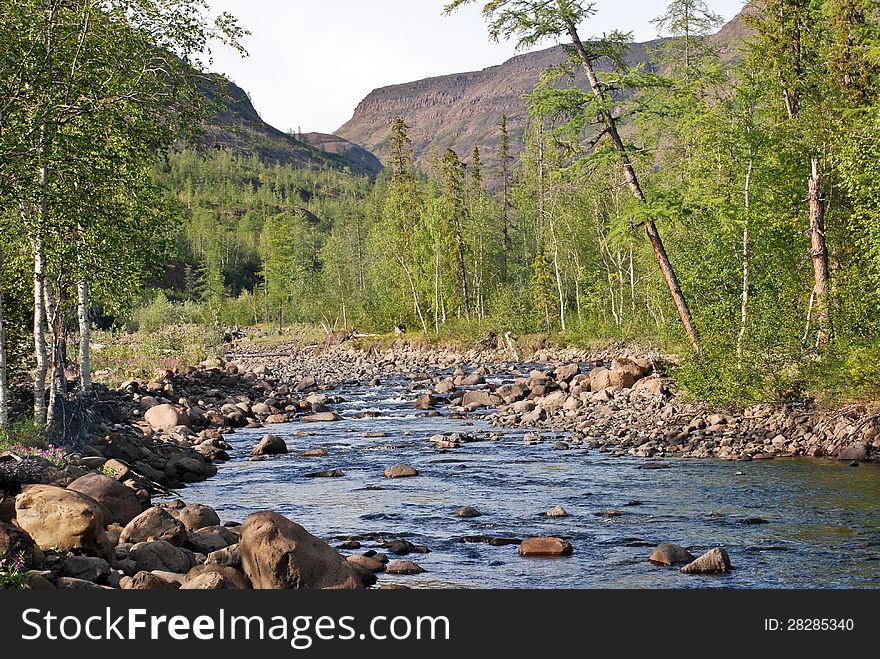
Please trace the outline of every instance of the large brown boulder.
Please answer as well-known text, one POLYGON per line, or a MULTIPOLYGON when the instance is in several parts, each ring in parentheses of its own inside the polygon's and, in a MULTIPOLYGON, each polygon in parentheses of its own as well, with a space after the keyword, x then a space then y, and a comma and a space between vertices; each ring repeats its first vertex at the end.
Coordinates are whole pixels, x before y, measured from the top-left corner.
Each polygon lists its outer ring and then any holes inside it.
POLYGON ((80 477, 68 485, 68 489, 88 496, 100 503, 109 513, 109 519, 105 519, 106 523, 117 523, 124 526, 144 511, 144 504, 137 496, 133 490, 114 479, 101 473, 93 472, 80 477))
POLYGON ((193 581, 202 578, 206 575, 219 575, 228 584, 227 588, 244 590, 252 588, 250 583, 243 573, 232 567, 216 565, 199 565, 194 567, 186 574, 186 578, 183 585, 184 589, 205 589, 205 585, 197 586, 192 585, 193 581))
POLYGON ((261 440, 252 450, 252 456, 277 455, 288 453, 288 448, 285 441, 281 438, 272 434, 266 434, 261 440))
POLYGON ((681 572, 689 574, 715 574, 728 573, 732 568, 729 556, 725 549, 721 547, 717 547, 710 550, 682 568, 681 572))
POLYGON ((266 511, 251 514, 243 523, 240 548, 244 572, 255 589, 363 589, 363 581, 358 571, 330 546, 310 534, 301 526, 276 513, 266 511))
POLYGON ((102 506, 88 496, 63 488, 47 485, 27 485, 15 501, 17 524, 27 532, 42 550, 53 549, 65 552, 85 553, 91 555, 106 556, 111 548, 105 533, 105 522, 102 506))
POLYGON ((484 407, 495 407, 501 404, 504 400, 500 397, 487 391, 479 390, 472 390, 464 393, 461 403, 461 407, 467 407, 473 409, 484 407))
POLYGON ((164 540, 176 546, 183 546, 187 541, 187 533, 184 524, 175 518, 163 508, 153 507, 148 509, 130 521, 125 527, 120 535, 120 541, 134 543, 164 540))
POLYGON ((28 533, 17 526, 0 521, 0 557, 10 557, 15 558, 23 554, 26 567, 37 568, 42 566, 45 557, 43 553, 28 533))
POLYGON ((652 552, 648 560, 652 563, 659 565, 671 566, 677 564, 686 564, 694 561, 695 557, 684 548, 678 545, 667 543, 663 543, 656 547, 652 552))
POLYGON ((168 404, 161 404, 149 408, 144 414, 144 418, 150 425, 153 429, 169 431, 179 426, 191 426, 191 421, 188 414, 178 407, 168 404))
POLYGON ((220 519, 214 509, 206 505, 200 504, 190 504, 181 509, 178 514, 178 520, 183 523, 188 531, 193 532, 206 527, 216 526, 220 526, 220 519))
POLYGON ((145 571, 162 570, 184 575, 195 565, 196 561, 192 552, 173 545, 163 540, 139 543, 132 546, 130 550, 130 556, 136 563, 136 571, 145 571))
POLYGON ((539 557, 562 556, 571 554, 573 550, 572 546, 568 541, 555 537, 532 537, 524 540, 521 544, 519 550, 520 555, 526 557, 539 557))

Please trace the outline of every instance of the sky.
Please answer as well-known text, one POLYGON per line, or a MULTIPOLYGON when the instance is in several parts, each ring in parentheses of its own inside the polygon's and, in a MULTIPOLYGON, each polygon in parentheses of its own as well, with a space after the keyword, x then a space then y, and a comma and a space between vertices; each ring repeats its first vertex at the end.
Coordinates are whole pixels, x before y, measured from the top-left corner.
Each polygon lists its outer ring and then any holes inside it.
MULTIPOLYGON (((441 12, 446 0, 208 0, 213 12, 229 11, 252 34, 243 41, 249 56, 244 59, 227 47, 213 48, 211 70, 222 73, 248 92, 263 120, 281 130, 332 133, 350 119, 358 103, 374 89, 435 76, 478 70, 502 63, 517 53, 514 42, 491 43, 487 35, 486 24, 481 14, 482 1, 461 8, 449 17, 441 12)), ((668 0, 596 0, 597 13, 580 28, 583 39, 616 29, 632 32, 636 41, 646 41, 658 37, 657 29, 650 21, 663 13, 668 0)), ((728 20, 739 12, 746 0, 706 0, 711 10, 728 20)), ((551 41, 537 48, 554 45, 551 41)))

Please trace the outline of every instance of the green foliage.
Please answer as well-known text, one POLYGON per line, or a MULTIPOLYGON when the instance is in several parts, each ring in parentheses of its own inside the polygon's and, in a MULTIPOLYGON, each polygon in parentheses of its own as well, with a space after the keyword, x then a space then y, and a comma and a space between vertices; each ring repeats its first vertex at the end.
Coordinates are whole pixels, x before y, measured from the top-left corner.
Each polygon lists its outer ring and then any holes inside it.
POLYGON ((26 568, 24 553, 21 553, 15 557, 8 555, 0 556, 0 589, 15 590, 23 590, 29 588, 28 583, 29 572, 26 568))

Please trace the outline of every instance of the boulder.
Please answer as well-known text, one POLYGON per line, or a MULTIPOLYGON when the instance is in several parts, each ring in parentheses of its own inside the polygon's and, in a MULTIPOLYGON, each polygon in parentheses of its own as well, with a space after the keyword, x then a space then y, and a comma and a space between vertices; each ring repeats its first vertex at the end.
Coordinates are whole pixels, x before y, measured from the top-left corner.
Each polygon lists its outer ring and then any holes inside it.
POLYGON ((206 559, 205 564, 225 566, 240 568, 242 564, 239 544, 236 543, 223 549, 212 552, 208 554, 206 559))
POLYGON ((399 464, 388 467, 384 471, 384 476, 387 478, 414 477, 419 475, 419 472, 411 466, 406 464, 399 464))
POLYGON ((696 559, 692 554, 682 547, 674 544, 664 543, 656 547, 652 552, 648 560, 652 563, 659 565, 671 566, 677 564, 687 564, 692 562, 696 559))
POLYGON ((303 392, 312 391, 317 389, 317 383, 314 377, 308 376, 300 381, 294 388, 296 392, 303 392))
POLYGON ((196 590, 220 590, 237 589, 229 582, 224 575, 214 572, 207 572, 186 581, 180 587, 181 590, 193 589, 196 590))
POLYGON ((182 588, 187 589, 207 589, 203 586, 198 586, 192 585, 193 581, 204 577, 207 575, 219 575, 227 585, 226 588, 232 589, 247 590, 251 588, 250 584, 245 576, 235 568, 227 566, 211 565, 197 565, 188 572, 182 588))
POLYGON ((572 379, 580 373, 580 368, 578 364, 570 364, 562 366, 556 368, 556 379, 560 382, 571 382, 572 379))
POLYGON ((120 541, 133 543, 146 542, 161 540, 166 541, 176 546, 183 546, 187 540, 187 533, 184 524, 162 508, 156 507, 151 507, 129 522, 125 527, 120 535, 120 541))
POLYGON ((472 518, 477 517, 483 515, 480 511, 473 507, 469 506, 463 506, 458 508, 454 511, 454 515, 459 517, 466 518, 472 518))
POLYGON ((386 568, 386 572, 389 574, 404 575, 413 575, 426 572, 426 570, 416 563, 412 561, 404 560, 394 560, 389 563, 386 568))
POLYGON ((244 572, 255 589, 363 589, 363 581, 360 573, 337 552, 324 542, 308 533, 303 527, 274 512, 265 511, 251 514, 242 525, 240 548, 244 572))
POLYGON ((474 390, 465 392, 460 404, 463 407, 467 407, 473 409, 484 407, 495 407, 499 405, 503 402, 502 398, 489 392, 480 390, 474 390))
POLYGON ((101 506, 88 496, 63 488, 47 485, 31 485, 24 488, 22 493, 17 496, 15 503, 17 523, 36 543, 43 550, 51 549, 66 552, 81 552, 91 555, 106 556, 110 553, 111 547, 104 531, 104 513, 101 506))
POLYGON ((710 550, 682 568, 681 572, 688 574, 715 574, 728 573, 732 568, 729 556, 725 549, 720 547, 717 547, 710 550))
POLYGON ((133 577, 125 577, 120 582, 120 587, 125 590, 173 589, 178 589, 181 587, 180 583, 174 580, 169 580, 147 571, 141 571, 136 573, 133 577))
POLYGON ((309 457, 326 457, 328 453, 325 448, 317 448, 311 449, 305 451, 300 454, 300 457, 308 458, 309 457))
POLYGON ((557 537, 534 537, 523 540, 519 548, 519 555, 526 557, 540 557, 563 556, 572 554, 573 550, 571 544, 567 541, 557 537))
POLYGON ((102 505, 109 514, 109 518, 105 519, 105 523, 117 523, 124 526, 144 511, 145 506, 132 489, 124 485, 115 479, 101 473, 94 472, 87 474, 71 482, 67 489, 87 495, 102 505))
POLYGON ((194 532, 202 528, 220 525, 220 519, 214 509, 206 505, 200 504, 190 504, 179 510, 177 517, 179 521, 183 524, 187 531, 194 532))
POLYGON ((276 435, 270 434, 266 434, 262 439, 252 450, 252 456, 275 455, 285 454, 289 451, 285 441, 276 435))
POLYGON ((603 367, 599 367, 593 369, 590 373, 590 388, 592 392, 602 391, 611 385, 611 371, 608 369, 603 367))
POLYGON ((838 460, 857 461, 862 461, 867 459, 867 445, 864 443, 855 443, 855 444, 841 448, 838 452, 837 457, 838 460))
POLYGON ((169 431, 179 426, 191 426, 191 421, 188 414, 179 407, 169 404, 160 404, 149 408, 144 414, 144 418, 150 425, 153 429, 160 430, 169 431))
POLYGON ((384 563, 372 557, 360 554, 361 555, 356 555, 348 556, 346 560, 351 563, 361 567, 370 572, 380 572, 385 571, 386 567, 384 563))
POLYGON ((44 561, 44 555, 31 536, 25 531, 17 526, 0 521, 0 557, 17 557, 23 553, 26 567, 31 568, 40 568, 44 561))
POLYGON ((150 542, 144 542, 133 545, 130 550, 130 556, 136 563, 138 571, 144 571, 163 570, 180 574, 186 574, 196 563, 193 553, 185 549, 175 546, 163 539, 150 542))
POLYGON ((61 577, 56 580, 55 584, 57 589, 72 590, 112 590, 110 587, 96 584, 90 581, 73 577, 61 577))
POLYGON ((323 411, 303 417, 303 421, 312 423, 327 422, 331 422, 339 420, 340 418, 336 413, 329 411, 323 411))
POLYGON ((438 401, 435 397, 428 394, 422 394, 414 403, 414 408, 422 410, 428 410, 433 409, 436 405, 438 401))
POLYGON ((218 534, 200 531, 196 533, 189 533, 186 545, 189 550, 206 555, 223 549, 229 544, 222 536, 218 534))
POLYGON ((547 512, 546 515, 549 517, 567 517, 568 515, 567 511, 561 506, 552 506, 547 512))
POLYGON ((110 575, 110 564, 102 558, 97 557, 77 556, 70 556, 63 563, 61 569, 61 576, 82 579, 97 583, 103 583, 110 575))

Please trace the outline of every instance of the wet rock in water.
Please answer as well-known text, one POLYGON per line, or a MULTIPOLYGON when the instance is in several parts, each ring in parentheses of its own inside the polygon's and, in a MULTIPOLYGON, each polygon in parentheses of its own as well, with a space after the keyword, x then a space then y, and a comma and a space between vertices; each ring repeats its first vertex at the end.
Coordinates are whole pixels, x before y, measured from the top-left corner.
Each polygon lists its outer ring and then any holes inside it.
POLYGON ((349 540, 343 542, 338 545, 337 549, 348 550, 353 550, 360 549, 362 546, 361 542, 354 540, 349 540))
POLYGON ((306 458, 313 457, 326 457, 328 453, 325 448, 316 448, 314 449, 310 449, 300 453, 300 457, 306 458))
POLYGON ((438 401, 435 397, 428 394, 424 394, 419 396, 417 400, 413 404, 416 409, 425 410, 429 410, 434 408, 438 401))
POLYGON ((639 500, 632 500, 624 504, 624 506, 629 507, 639 506, 643 505, 643 502, 639 500))
POLYGON ((419 472, 409 464, 399 464, 388 467, 384 471, 384 476, 387 478, 391 478, 412 477, 419 476, 419 472))
POLYGON ((467 391, 462 398, 460 405, 469 409, 476 409, 486 407, 495 407, 503 403, 502 399, 498 396, 486 391, 476 390, 471 391, 467 391))
POLYGON ((520 555, 526 557, 543 557, 562 556, 569 555, 573 553, 572 545, 567 541, 557 537, 535 537, 524 540, 521 544, 519 550, 520 555))
POLYGON ((567 450, 571 447, 566 443, 561 441, 557 441, 552 448, 555 450, 567 450))
POLYGON ((424 546, 415 544, 403 539, 392 540, 378 545, 382 548, 396 555, 406 555, 412 553, 430 553, 430 549, 424 546))
POLYGON ((669 566, 677 564, 687 564, 694 561, 695 557, 684 548, 678 545, 669 543, 663 543, 656 547, 652 552, 648 560, 652 563, 659 565, 669 566))
POLYGON ((336 413, 327 411, 328 412, 321 412, 303 417, 303 421, 312 423, 325 422, 331 422, 340 420, 340 417, 336 413))
POLYGON ((551 517, 567 517, 568 515, 567 511, 561 506, 552 506, 546 513, 546 516, 551 517))
POLYGON ((480 511, 473 507, 469 506, 463 506, 456 509, 453 514, 456 516, 464 518, 472 518, 477 517, 483 515, 480 511))
POLYGON ((862 461, 867 459, 867 445, 864 443, 857 443, 850 446, 844 447, 839 450, 837 455, 837 459, 843 461, 862 461))
POLYGON ((368 381, 368 386, 374 387, 379 386, 381 385, 381 381, 379 377, 375 377, 368 381))
POLYGON ((465 536, 459 539, 460 542, 465 543, 484 544, 497 547, 512 545, 520 545, 523 541, 519 538, 508 538, 485 536, 481 535, 479 536, 465 536))
POLYGON ((463 377, 457 382, 462 386, 475 386, 485 384, 486 381, 482 374, 477 373, 473 373, 463 377))
POLYGON ((342 469, 336 468, 335 469, 323 470, 325 471, 312 472, 305 474, 304 477, 309 478, 336 478, 345 476, 345 473, 342 469))
POLYGON ((741 524, 748 525, 757 525, 770 524, 769 520, 763 518, 757 517, 752 517, 748 518, 745 518, 739 521, 741 524))
POLYGON ((386 570, 386 567, 384 563, 372 557, 361 554, 361 555, 348 556, 346 560, 371 572, 381 572, 386 570))
POLYGON ((159 540, 166 541, 176 546, 183 546, 187 541, 187 533, 184 524, 162 508, 152 507, 142 513, 127 524, 120 535, 120 541, 133 543, 150 542, 159 540))
POLYGON ((436 385, 434 391, 440 394, 448 394, 454 392, 456 389, 452 379, 446 378, 436 385))
POLYGON ((101 556, 109 555, 112 548, 104 530, 104 514, 101 506, 89 497, 63 488, 47 485, 28 485, 15 499, 16 520, 19 527, 25 531, 42 550, 52 549, 63 551, 72 551, 101 556))
POLYGON ((608 518, 619 517, 623 515, 622 512, 615 509, 607 509, 607 510, 600 512, 595 513, 596 516, 608 518))
POLYGON ((849 464, 850 467, 859 467, 860 465, 861 464, 857 461, 854 461, 849 464))
POLYGON ((123 526, 145 510, 144 502, 138 498, 133 490, 114 479, 104 474, 95 472, 87 474, 70 483, 67 489, 87 495, 103 506, 110 514, 105 523, 117 523, 123 526))
POLYGON ((426 572, 426 570, 416 563, 411 561, 403 560, 396 560, 390 562, 385 569, 388 574, 403 575, 413 575, 426 572))
POLYGON ((388 436, 388 433, 384 432, 363 432, 360 437, 369 438, 383 438, 388 436))
POLYGON ((648 462, 637 465, 637 469, 650 469, 648 470, 657 469, 668 469, 671 467, 669 464, 660 462, 648 462))
POLYGON ((250 515, 243 524, 240 547, 244 572, 255 589, 359 589, 364 587, 364 581, 356 567, 344 559, 338 552, 294 522, 274 512, 264 511, 250 515))
POLYGON ((265 424, 278 424, 287 423, 290 418, 288 414, 284 413, 270 415, 270 416, 265 419, 265 424))
POLYGON ((543 441, 541 434, 537 432, 526 432, 523 437, 523 441, 525 445, 532 445, 537 444, 543 441))
POLYGON ((271 434, 266 434, 261 440, 252 450, 251 455, 255 456, 278 455, 285 454, 289 451, 286 443, 281 437, 271 434))
POLYGON ((688 574, 717 574, 728 573, 732 568, 729 556, 725 549, 721 547, 717 547, 710 550, 682 568, 681 572, 688 574))

